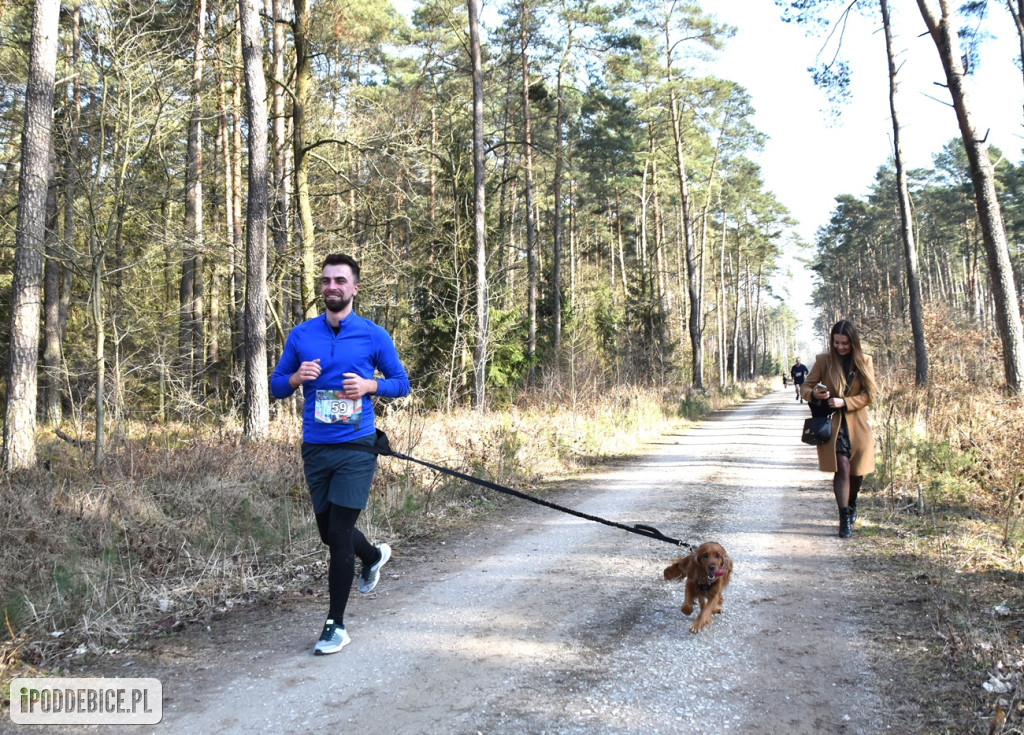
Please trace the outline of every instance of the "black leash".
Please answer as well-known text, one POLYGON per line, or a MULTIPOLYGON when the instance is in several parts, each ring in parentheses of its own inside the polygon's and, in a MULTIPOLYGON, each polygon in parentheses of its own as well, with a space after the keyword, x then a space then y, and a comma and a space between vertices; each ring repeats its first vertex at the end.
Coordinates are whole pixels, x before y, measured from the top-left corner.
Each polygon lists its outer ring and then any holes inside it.
POLYGON ((489 481, 478 478, 400 453, 391 448, 387 435, 378 428, 376 444, 372 445, 345 442, 337 446, 378 455, 390 456, 416 463, 434 470, 498 492, 510 495, 574 516, 613 527, 648 538, 692 549, 691 545, 685 542, 665 535, 652 526, 641 524, 630 526, 574 510, 489 481))

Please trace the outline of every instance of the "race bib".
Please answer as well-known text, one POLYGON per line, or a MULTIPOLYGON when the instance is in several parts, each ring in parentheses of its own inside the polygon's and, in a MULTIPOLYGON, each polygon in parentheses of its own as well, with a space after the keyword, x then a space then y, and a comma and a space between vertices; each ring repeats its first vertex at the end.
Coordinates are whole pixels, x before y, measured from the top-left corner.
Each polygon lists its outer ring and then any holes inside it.
POLYGON ((361 420, 362 406, 362 399, 352 399, 345 397, 344 391, 336 390, 317 390, 315 404, 315 421, 322 423, 353 425, 358 428, 361 420))

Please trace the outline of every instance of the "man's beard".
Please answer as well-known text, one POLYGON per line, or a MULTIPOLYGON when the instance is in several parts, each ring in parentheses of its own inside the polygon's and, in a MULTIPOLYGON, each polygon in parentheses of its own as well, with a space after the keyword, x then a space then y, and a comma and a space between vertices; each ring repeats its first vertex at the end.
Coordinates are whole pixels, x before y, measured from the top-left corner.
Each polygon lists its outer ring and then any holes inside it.
POLYGON ((345 310, 352 302, 351 298, 346 299, 340 296, 329 296, 324 298, 326 308, 333 313, 338 313, 345 310))

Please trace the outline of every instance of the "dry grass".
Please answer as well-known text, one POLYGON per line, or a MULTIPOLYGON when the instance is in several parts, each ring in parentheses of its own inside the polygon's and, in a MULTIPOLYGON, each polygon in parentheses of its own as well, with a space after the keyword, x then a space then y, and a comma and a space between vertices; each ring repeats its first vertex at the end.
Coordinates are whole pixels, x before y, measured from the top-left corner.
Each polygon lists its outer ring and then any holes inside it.
MULTIPOLYGON (((285 415, 276 420, 270 441, 247 444, 229 427, 125 425, 123 434, 110 443, 102 472, 93 471, 87 451, 53 435, 40 437, 40 469, 3 478, 9 484, 0 494, 0 603, 7 630, 0 648, 0 683, 27 671, 61 672, 69 661, 125 646, 142 633, 168 632, 250 601, 305 587, 325 573, 325 553, 315 533, 301 469, 298 420, 285 415)), ((765 389, 752 385, 718 396, 629 389, 581 404, 552 392, 531 396, 510 410, 482 415, 467 410, 444 414, 419 411, 412 405, 386 412, 382 423, 396 448, 407 454, 526 491, 605 458, 633 453, 644 438, 686 419, 680 417, 735 403, 765 389)), ((414 538, 471 518, 480 509, 503 501, 494 494, 413 464, 393 459, 380 461, 372 499, 360 522, 371 537, 414 538)))
POLYGON ((879 590, 888 591, 885 614, 898 625, 883 628, 875 642, 880 656, 902 672, 892 694, 916 714, 919 733, 1024 733, 1024 525, 1024 460, 1019 432, 1024 423, 1024 398, 1000 392, 1001 376, 985 373, 981 367, 1002 365, 995 346, 975 331, 953 328, 939 318, 929 333, 930 385, 925 389, 912 389, 913 375, 898 369, 882 377, 885 394, 873 409, 880 467, 870 479, 869 518, 879 521, 858 531, 870 537, 870 545, 859 547, 860 564, 879 590))
POLYGON ((41 666, 70 645, 85 650, 114 645, 131 637, 141 626, 171 624, 230 605, 273 584, 282 575, 281 562, 312 550, 308 523, 301 523, 304 493, 295 453, 287 442, 273 441, 261 446, 245 446, 209 436, 194 436, 185 443, 174 429, 111 445, 103 473, 87 472, 89 461, 55 437, 43 440, 41 469, 6 478, 9 484, 0 500, 0 522, 4 530, 0 550, 0 600, 22 661, 41 666))

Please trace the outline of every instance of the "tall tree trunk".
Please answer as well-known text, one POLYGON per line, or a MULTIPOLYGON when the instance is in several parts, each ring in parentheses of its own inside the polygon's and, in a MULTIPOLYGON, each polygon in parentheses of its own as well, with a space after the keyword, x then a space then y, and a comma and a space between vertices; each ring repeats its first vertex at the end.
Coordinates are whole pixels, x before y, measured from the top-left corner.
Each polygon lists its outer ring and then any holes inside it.
POLYGON ((472 67, 473 111, 474 214, 474 242, 476 257, 476 277, 477 317, 474 356, 475 394, 475 409, 482 412, 486 409, 486 368, 488 345, 488 303, 487 282, 485 184, 484 111, 482 56, 480 42, 480 0, 469 0, 469 25, 472 67))
POLYGON ((95 393, 95 416, 94 459, 96 467, 100 467, 103 463, 105 451, 105 358, 105 327, 103 303, 103 279, 104 259, 102 251, 94 247, 94 261, 92 270, 91 295, 91 316, 94 323, 94 358, 96 380, 95 393))
POLYGON ((201 401, 205 391, 204 378, 206 372, 205 367, 205 289, 205 260, 201 250, 197 250, 194 259, 193 292, 191 317, 193 341, 193 356, 192 360, 196 373, 193 383, 194 387, 194 398, 201 401))
POLYGON ((357 216, 356 189, 354 182, 359 180, 358 167, 358 162, 355 161, 351 146, 347 146, 345 151, 346 161, 346 168, 348 172, 349 181, 353 182, 348 188, 348 201, 347 224, 349 241, 355 246, 358 247, 357 216))
POLYGON ((312 67, 308 44, 309 5, 307 0, 294 0, 294 30, 293 37, 296 55, 295 88, 292 100, 293 110, 293 159, 299 234, 301 241, 300 251, 301 271, 301 300, 305 317, 312 317, 316 310, 316 296, 314 284, 314 265, 315 237, 308 179, 307 151, 305 139, 306 127, 306 106, 312 84, 312 67))
POLYGON ((530 100, 529 95, 529 69, 527 53, 527 30, 526 26, 528 18, 526 0, 521 0, 520 9, 520 42, 522 77, 524 147, 526 226, 528 281, 528 354, 527 385, 532 389, 535 385, 536 338, 537 326, 537 271, 536 230, 534 218, 532 141, 530 100))
POLYGON ((736 262, 734 266, 734 285, 735 297, 733 327, 733 359, 732 382, 736 383, 739 378, 740 346, 740 325, 741 317, 740 313, 741 295, 742 245, 741 238, 737 234, 737 241, 736 262))
POLYGON ((720 250, 718 297, 718 333, 719 355, 719 387, 724 387, 727 382, 727 350, 725 337, 726 301, 726 274, 725 270, 727 234, 728 230, 725 210, 722 204, 721 188, 719 194, 719 205, 722 215, 722 228, 720 250))
POLYGON ((232 141, 231 150, 232 172, 232 192, 231 197, 233 230, 230 262, 232 302, 234 317, 233 333, 234 337, 233 348, 235 364, 240 367, 244 365, 245 317, 245 273, 241 194, 242 168, 241 118, 243 113, 242 92, 242 72, 244 64, 242 56, 242 37, 240 19, 236 19, 236 27, 237 31, 234 35, 234 55, 232 93, 232 141))
POLYGON ((57 229, 58 213, 55 168, 56 158, 51 137, 50 156, 50 166, 51 174, 47 197, 47 218, 43 291, 44 327, 44 346, 43 355, 45 379, 42 405, 44 419, 49 425, 58 426, 61 420, 62 351, 60 313, 60 285, 61 257, 57 229))
MULTIPOLYGON (((648 260, 648 203, 649 199, 648 190, 649 169, 651 164, 650 155, 644 161, 641 180, 640 203, 640 209, 636 217, 638 221, 636 229, 637 233, 635 249, 639 260, 640 270, 640 295, 642 302, 648 298, 647 289, 649 281, 647 276, 648 260)), ((647 326, 648 322, 645 318, 642 323, 647 326)))
POLYGON ((209 321, 210 326, 207 353, 207 363, 209 367, 209 383, 215 406, 221 406, 221 376, 219 335, 221 307, 220 303, 221 285, 216 264, 212 264, 210 282, 209 321))
POLYGON ((192 312, 194 288, 194 274, 195 260, 194 253, 187 248, 183 253, 179 287, 179 360, 182 377, 185 383, 187 392, 191 393, 193 385, 194 368, 193 361, 193 349, 194 337, 192 329, 192 312))
POLYGON ((663 331, 663 322, 662 256, 663 238, 664 231, 660 206, 658 174, 658 160, 655 148, 656 132, 652 121, 648 122, 648 156, 651 162, 650 186, 651 218, 653 222, 654 244, 648 263, 648 269, 650 301, 647 313, 648 333, 653 347, 657 346, 657 351, 652 350, 652 358, 657 358, 656 368, 659 374, 665 359, 666 342, 663 331))
MULTIPOLYGON (((571 311, 575 310, 577 297, 577 254, 578 222, 577 202, 578 190, 578 184, 575 179, 570 178, 568 198, 569 210, 568 220, 569 242, 569 307, 571 311)), ((570 158, 570 169, 573 163, 570 158)))
MULTIPOLYGON (((706 184, 706 193, 704 205, 701 214, 701 233, 700 237, 697 285, 698 303, 702 306, 698 316, 698 331, 702 340, 706 325, 706 318, 704 310, 706 287, 705 269, 706 255, 709 249, 707 244, 710 219, 710 212, 713 194, 716 188, 714 184, 717 174, 723 145, 726 135, 726 128, 731 116, 727 114, 723 117, 717 138, 712 162, 706 184)), ((721 187, 718 188, 720 198, 721 187)))
POLYGON ((286 283, 293 273, 288 256, 290 233, 290 208, 289 185, 287 173, 287 123, 285 97, 285 86, 286 70, 285 59, 286 45, 283 19, 285 14, 284 0, 273 0, 273 64, 274 72, 272 125, 274 136, 274 179, 273 236, 275 256, 277 263, 275 289, 277 293, 277 312, 283 321, 291 310, 286 283))
POLYGON ((1004 371, 1007 387, 1014 393, 1024 392, 1024 333, 1004 224, 996 192, 994 168, 989 157, 985 137, 980 135, 973 121, 956 32, 951 26, 951 9, 947 0, 939 0, 939 16, 929 5, 927 0, 916 0, 941 60, 969 162, 977 209, 992 283, 996 322, 1003 348, 1004 371))
POLYGON ((666 22, 665 31, 666 53, 666 81, 670 90, 670 110, 672 120, 678 183, 683 214, 683 232, 687 273, 687 288, 689 299, 689 314, 688 325, 692 351, 693 388, 703 389, 703 349, 700 320, 701 308, 693 228, 691 219, 688 186, 686 176, 686 165, 683 147, 681 114, 673 80, 670 25, 666 22))
MULTIPOLYGON (((88 229, 90 262, 90 314, 94 330, 94 371, 95 379, 94 460, 96 467, 101 467, 105 456, 105 436, 107 392, 106 385, 106 313, 104 298, 107 253, 112 239, 114 264, 112 270, 115 275, 115 291, 120 273, 119 261, 121 257, 122 227, 126 205, 125 192, 130 159, 120 119, 110 135, 114 142, 110 169, 116 172, 109 197, 113 205, 103 228, 94 221, 90 221, 88 229)), ((95 202, 102 172, 106 169, 107 163, 101 154, 94 167, 96 173, 91 184, 90 198, 95 202)), ((117 376, 115 375, 114 391, 115 413, 117 409, 117 376)), ((115 302, 122 303, 123 299, 115 297, 115 302)), ((115 340, 115 367, 117 361, 115 340)))
POLYGON ((624 252, 624 243, 623 222, 620 193, 616 187, 615 194, 615 212, 616 234, 615 252, 612 255, 613 258, 618 257, 619 261, 622 284, 622 293, 624 302, 629 296, 629 287, 628 283, 624 252))
POLYGON ((432 227, 436 224, 437 187, 436 180, 436 163, 435 159, 438 146, 437 121, 437 107, 432 105, 430 113, 431 136, 429 161, 429 220, 432 227))
POLYGON ((557 361, 561 345, 562 333, 562 298, 561 287, 562 247, 564 226, 563 218, 562 183, 564 172, 564 89, 563 78, 572 45, 571 34, 557 71, 556 94, 556 112, 554 141, 555 151, 553 190, 554 203, 553 222, 552 287, 553 338, 552 347, 557 361))
POLYGON ((756 282, 755 303, 751 345, 750 368, 750 378, 753 379, 759 372, 759 366, 757 362, 757 355, 758 347, 763 344, 764 339, 759 330, 761 324, 762 304, 761 300, 764 259, 760 258, 758 264, 756 282))
POLYGON ((213 371, 212 386, 216 403, 221 406, 221 380, 227 366, 229 375, 233 364, 234 305, 232 301, 233 255, 232 243, 234 221, 230 126, 229 122, 226 65, 224 38, 225 19, 223 13, 218 13, 216 22, 215 75, 217 90, 217 126, 215 152, 215 176, 221 177, 223 193, 220 197, 220 203, 214 203, 215 212, 221 204, 224 208, 224 219, 222 223, 218 217, 214 223, 215 240, 221 243, 220 236, 228 245, 226 263, 220 268, 216 262, 212 269, 210 316, 211 338, 209 348, 209 363, 213 371), (227 358, 222 366, 219 332, 221 321, 221 278, 225 274, 227 281, 227 297, 226 312, 229 338, 226 352, 227 358))
POLYGON ((68 130, 68 150, 64 168, 65 197, 64 202, 64 221, 62 254, 66 261, 62 263, 59 314, 61 341, 63 342, 70 305, 72 283, 71 254, 74 248, 76 230, 75 225, 75 200, 79 178, 78 165, 78 140, 81 116, 81 94, 80 71, 81 50, 80 29, 81 7, 76 5, 71 15, 72 52, 71 85, 71 97, 69 101, 68 130))
MULTIPOLYGON (((498 232, 509 234, 509 251, 513 248, 514 237, 511 214, 512 207, 511 203, 517 198, 516 194, 518 186, 518 168, 515 176, 510 174, 514 164, 512 155, 501 156, 501 170, 499 175, 498 232), (509 195, 510 186, 513 190, 513 195, 509 195)), ((516 94, 517 85, 521 88, 521 79, 517 79, 510 69, 506 79, 504 104, 502 106, 502 140, 512 140, 510 129, 513 115, 513 100, 516 94)), ((508 274, 511 269, 506 267, 506 248, 503 242, 496 249, 497 260, 494 264, 494 272, 505 277, 504 286, 501 290, 503 297, 501 308, 505 308, 508 295, 508 274)), ((509 46, 510 60, 514 50, 514 43, 510 39, 509 46)))
POLYGON ((901 143, 901 131, 896 102, 896 97, 898 82, 888 4, 888 0, 880 0, 886 45, 889 75, 889 99, 894 138, 894 155, 900 216, 901 234, 905 254, 910 314, 915 356, 915 384, 922 387, 928 383, 928 365, 923 322, 918 258, 912 220, 912 213, 907 174, 904 164, 901 143))
POLYGON ((750 269, 749 260, 744 267, 745 281, 746 289, 745 298, 747 350, 746 359, 746 373, 745 378, 748 380, 753 377, 754 355, 754 325, 755 303, 753 293, 753 286, 750 269))
POLYGON ((49 370, 54 369, 47 387, 49 394, 46 399, 46 416, 50 423, 59 424, 64 416, 61 400, 61 388, 64 369, 63 343, 70 304, 72 281, 71 257, 74 248, 75 232, 75 204, 78 176, 78 140, 81 112, 80 60, 81 56, 80 29, 81 7, 76 5, 70 14, 71 56, 67 77, 71 79, 66 120, 67 157, 63 167, 64 190, 63 215, 63 235, 57 246, 55 256, 47 267, 54 269, 54 273, 47 272, 47 289, 51 290, 56 301, 56 314, 52 316, 48 310, 46 318, 49 341, 50 322, 54 319, 55 343, 52 347, 48 344, 44 356, 49 370), (51 284, 49 280, 55 276, 57 283, 51 284))
POLYGON ((266 93, 259 16, 255 0, 240 0, 239 9, 241 22, 249 137, 249 166, 246 239, 245 343, 245 386, 244 435, 252 440, 266 437, 269 426, 269 400, 267 388, 266 313, 267 290, 266 285, 267 210, 268 200, 268 154, 266 93))
POLYGON ((185 180, 184 231, 183 263, 180 290, 180 347, 185 379, 188 385, 199 391, 197 377, 202 367, 202 345, 199 337, 196 318, 197 306, 196 279, 201 279, 197 266, 197 259, 202 249, 203 232, 202 228, 203 214, 201 116, 201 98, 204 58, 206 7, 205 0, 195 0, 194 11, 195 33, 191 88, 191 109, 188 126, 185 180))
MULTIPOLYGON (((348 224, 351 242, 357 251, 365 236, 366 226, 360 227, 357 215, 356 182, 360 180, 361 161, 354 156, 352 146, 346 146, 346 160, 349 179, 352 184, 348 189, 348 224)), ((361 81, 362 60, 360 56, 356 61, 355 74, 352 84, 353 88, 358 87, 361 81)), ((349 95, 345 106, 350 109, 352 102, 352 95, 349 95)), ((347 119, 351 119, 351 112, 346 114, 347 119)))
POLYGON ((24 126, 22 134, 13 277, 11 290, 9 359, 6 378, 7 400, 3 433, 3 467, 8 471, 34 467, 36 463, 36 410, 39 337, 48 182, 51 175, 50 157, 53 129, 53 105, 60 4, 57 0, 37 0, 34 6, 30 48, 24 126))

